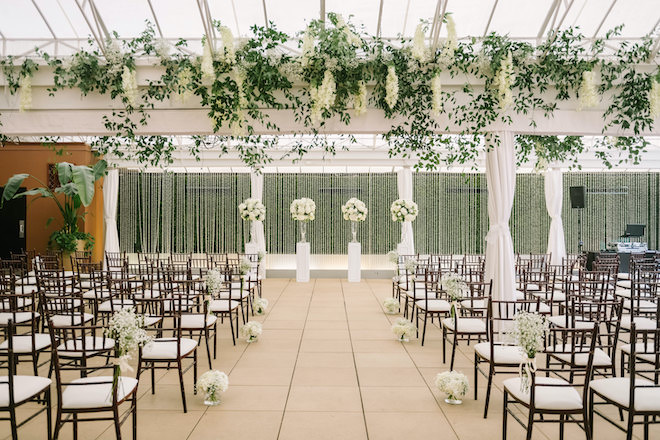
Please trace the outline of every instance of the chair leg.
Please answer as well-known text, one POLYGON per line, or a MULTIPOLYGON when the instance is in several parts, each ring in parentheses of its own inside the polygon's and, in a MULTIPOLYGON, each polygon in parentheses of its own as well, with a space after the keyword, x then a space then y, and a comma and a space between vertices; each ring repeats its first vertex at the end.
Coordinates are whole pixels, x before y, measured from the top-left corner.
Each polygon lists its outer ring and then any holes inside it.
POLYGON ((58 439, 60 430, 61 430, 62 424, 62 415, 60 410, 58 406, 58 408, 56 418, 55 431, 54 429, 53 439, 56 440, 58 439))
POLYGON ((508 413, 507 409, 508 397, 508 392, 504 389, 503 396, 503 409, 502 430, 502 440, 506 440, 507 434, 507 419, 508 413))
POLYGON ((209 342, 208 338, 209 340, 208 328, 204 329, 205 341, 207 356, 209 365, 209 369, 213 370, 212 369, 212 364, 210 351, 209 342))
POLYGON ((474 382, 473 386, 474 390, 474 399, 477 400, 478 398, 478 357, 475 351, 474 358, 474 382))
POLYGON ((560 415, 559 428, 559 440, 564 440, 565 424, 565 417, 562 413, 562 415, 560 415))
POLYGON ((76 440, 78 439, 78 424, 77 415, 75 412, 73 415, 73 439, 76 440))
POLYGON ((117 440, 121 440, 121 429, 119 417, 118 409, 116 406, 113 410, 113 415, 115 432, 117 440))
POLYGON ((133 440, 137 440, 137 391, 135 391, 133 396, 132 403, 132 435, 133 440))
POLYGON ((628 414, 628 418, 626 435, 626 439, 628 440, 632 440, 633 432, 634 413, 631 410, 628 414))
POLYGON ((534 418, 534 414, 530 407, 529 413, 527 429, 526 440, 532 440, 533 426, 534 418))
POLYGON ((12 439, 18 439, 17 432, 17 423, 16 412, 14 407, 10 407, 9 411, 10 415, 10 421, 11 427, 12 439))
POLYGON ((426 330, 427 326, 427 320, 428 314, 426 311, 424 314, 423 330, 422 334, 422 338, 421 345, 424 346, 426 330))
MULTIPOLYGON (((230 312, 229 318, 230 328, 231 328, 232 340, 234 347, 236 344, 236 339, 234 333, 234 328, 233 319, 230 312)), ((238 322, 237 323, 238 325, 238 322)))
POLYGON ((649 416, 645 415, 644 418, 644 423, 643 427, 644 433, 644 440, 648 440, 649 438, 649 416))
POLYGON ((588 407, 588 411, 585 415, 585 428, 587 440, 591 440, 593 438, 594 424, 594 398, 595 396, 593 391, 590 391, 589 394, 588 407))
MULTIPOLYGON (((484 415, 484 419, 487 418, 489 405, 490 396, 492 384, 494 373, 494 367, 492 363, 489 363, 489 373, 487 385, 486 395, 485 402, 484 415)), ((476 392, 476 384, 475 386, 475 394, 476 392)))
POLYGON ((183 406, 184 413, 187 413, 187 409, 184 384, 183 375, 183 373, 181 359, 178 359, 177 362, 178 371, 180 388, 181 395, 183 406))
POLYGON ((47 439, 52 440, 52 410, 51 412, 52 406, 51 392, 50 388, 45 391, 46 408, 47 426, 47 439))
POLYGON ((450 371, 453 371, 454 362, 455 358, 455 354, 457 343, 457 333, 454 332, 453 335, 452 347, 452 351, 450 365, 450 371))
POLYGON ((446 342, 447 334, 446 329, 443 325, 442 329, 443 337, 442 346, 443 364, 446 363, 446 342))

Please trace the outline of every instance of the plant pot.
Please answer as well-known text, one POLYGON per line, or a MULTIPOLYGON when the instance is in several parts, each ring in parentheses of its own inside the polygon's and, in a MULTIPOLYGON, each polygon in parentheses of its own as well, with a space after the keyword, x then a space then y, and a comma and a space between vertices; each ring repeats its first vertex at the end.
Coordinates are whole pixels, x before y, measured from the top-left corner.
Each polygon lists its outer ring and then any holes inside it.
POLYGON ((452 405, 458 405, 462 404, 462 400, 453 398, 453 396, 449 396, 443 400, 445 401, 445 402, 452 405))
POLYGON ((220 394, 216 392, 217 393, 206 394, 205 396, 204 405, 209 406, 216 406, 220 404, 221 402, 220 398, 220 394))

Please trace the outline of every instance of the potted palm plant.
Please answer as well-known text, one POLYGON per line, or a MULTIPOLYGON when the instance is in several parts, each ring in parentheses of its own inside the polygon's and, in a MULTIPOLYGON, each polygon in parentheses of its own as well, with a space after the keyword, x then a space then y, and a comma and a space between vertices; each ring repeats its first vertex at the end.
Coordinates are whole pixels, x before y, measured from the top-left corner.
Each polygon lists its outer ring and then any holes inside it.
MULTIPOLYGON (((5 185, 0 206, 6 201, 27 196, 38 196, 34 199, 46 198, 50 199, 55 203, 62 216, 63 224, 62 228, 53 232, 50 237, 49 247, 60 250, 65 254, 70 254, 78 250, 90 250, 93 246, 94 240, 92 235, 79 230, 78 225, 80 220, 84 219, 85 212, 82 208, 90 205, 94 196, 94 183, 105 174, 107 166, 106 161, 102 160, 92 166, 80 165, 75 165, 65 162, 57 163, 56 168, 59 186, 52 190, 46 185, 33 175, 23 173, 12 176, 5 185), (18 192, 27 178, 32 179, 42 186, 18 192)), ((46 227, 52 222, 53 218, 49 218, 46 227)))

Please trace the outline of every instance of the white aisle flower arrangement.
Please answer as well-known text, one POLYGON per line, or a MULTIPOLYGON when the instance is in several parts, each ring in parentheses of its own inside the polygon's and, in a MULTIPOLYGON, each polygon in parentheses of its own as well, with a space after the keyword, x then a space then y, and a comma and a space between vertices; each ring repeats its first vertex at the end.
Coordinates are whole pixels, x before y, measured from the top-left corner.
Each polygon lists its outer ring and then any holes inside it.
POLYGON ((446 292, 451 304, 450 314, 452 318, 457 314, 459 306, 459 301, 467 295, 469 291, 467 284, 464 281, 457 273, 450 272, 445 274, 441 278, 441 286, 446 292))
POLYGON ((205 281, 206 288, 209 294, 214 295, 218 293, 223 286, 225 280, 221 272, 217 269, 212 269, 207 272, 206 276, 205 281))
POLYGON ((462 373, 455 371, 447 371, 437 374, 435 382, 437 388, 447 396, 445 402, 452 404, 461 404, 463 397, 468 393, 469 385, 468 378, 462 373))
POLYGON ((414 201, 410 200, 400 199, 396 199, 392 204, 390 209, 392 221, 398 222, 402 222, 407 221, 411 222, 415 220, 418 214, 419 210, 418 205, 414 201))
POLYGON ((249 343, 257 341, 259 337, 263 332, 262 323, 255 321, 248 321, 241 329, 241 334, 246 340, 249 343))
POLYGON ((348 200, 341 208, 344 220, 348 220, 354 222, 365 222, 368 211, 366 204, 357 198, 353 197, 348 200))
POLYGON ((398 318, 395 322, 392 327, 392 331, 400 342, 407 342, 416 335, 416 329, 415 325, 405 318, 398 318))
POLYGON ((246 257, 244 257, 240 259, 239 266, 239 270, 240 274, 244 276, 248 274, 253 268, 253 263, 246 257))
POLYGON ((210 406, 218 405, 220 402, 220 397, 218 393, 224 392, 228 389, 229 383, 228 377, 225 373, 218 370, 210 370, 200 376, 196 384, 197 391, 201 391, 205 396, 204 404, 210 406))
POLYGON ((253 302, 253 306, 254 312, 257 315, 264 315, 268 307, 269 302, 266 298, 256 297, 253 302))
POLYGON ((386 256, 387 256, 389 262, 396 265, 398 264, 398 260, 399 256, 396 250, 391 250, 393 251, 388 252, 386 256))
POLYGON ((545 337, 548 331, 549 325, 544 316, 539 314, 520 311, 515 315, 514 322, 514 326, 509 335, 522 350, 525 358, 521 364, 519 374, 521 381, 521 391, 528 393, 532 374, 536 371, 536 356, 544 347, 545 337))
POLYGON ((384 300, 383 305, 387 314, 396 314, 399 312, 400 306, 399 300, 395 298, 388 298, 384 300))
POLYGON ((144 315, 138 315, 133 308, 126 308, 114 313, 108 323, 108 327, 104 329, 105 335, 109 338, 114 340, 116 345, 116 353, 117 357, 114 361, 115 366, 114 381, 116 383, 118 377, 123 373, 132 372, 133 368, 129 364, 133 354, 138 348, 146 345, 151 342, 153 338, 146 332, 145 328, 144 315))

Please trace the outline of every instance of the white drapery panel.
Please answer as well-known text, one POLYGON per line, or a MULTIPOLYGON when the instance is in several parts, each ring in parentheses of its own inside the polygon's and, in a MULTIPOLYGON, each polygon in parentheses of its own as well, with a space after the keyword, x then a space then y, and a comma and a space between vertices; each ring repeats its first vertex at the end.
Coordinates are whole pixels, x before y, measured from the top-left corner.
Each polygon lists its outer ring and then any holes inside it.
POLYGON ((551 168, 545 173, 544 180, 546 207, 551 220, 548 238, 548 242, 547 253, 551 254, 550 263, 554 265, 560 265, 566 256, 566 250, 563 225, 561 214, 562 214, 563 190, 563 176, 561 170, 556 168, 551 168))
POLYGON ((119 186, 119 170, 113 169, 108 172, 104 179, 103 188, 103 195, 105 234, 105 246, 104 248, 106 252, 118 252, 120 251, 116 217, 117 213, 119 186))
MULTIPOLYGON (((410 166, 404 166, 398 171, 397 176, 398 198, 408 200, 413 200, 413 193, 412 170, 410 166)), ((415 253, 412 223, 407 221, 401 223, 401 241, 397 247, 397 253, 401 255, 411 255, 415 253)))
MULTIPOLYGON (((251 241, 255 243, 258 251, 265 253, 266 251, 264 226, 262 221, 253 221, 251 224, 251 241)), ((259 200, 263 202, 263 193, 264 177, 263 173, 257 173, 253 171, 250 173, 251 191, 251 198, 259 200)), ((265 261, 260 266, 260 276, 265 277, 265 261)))
POLYGON ((498 132, 500 143, 491 147, 486 156, 486 172, 488 192, 488 203, 489 231, 486 237, 486 252, 485 281, 493 281, 492 294, 493 300, 515 300, 515 265, 512 239, 509 224, 515 190, 516 170, 514 140, 511 132, 498 132))

